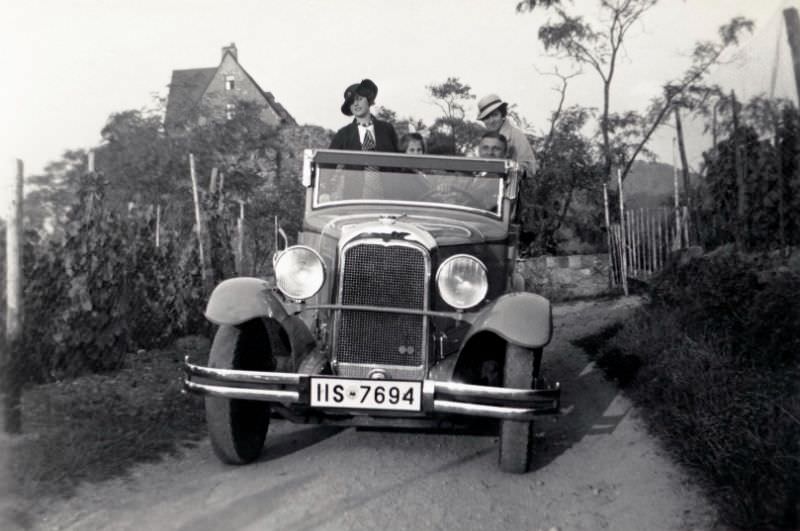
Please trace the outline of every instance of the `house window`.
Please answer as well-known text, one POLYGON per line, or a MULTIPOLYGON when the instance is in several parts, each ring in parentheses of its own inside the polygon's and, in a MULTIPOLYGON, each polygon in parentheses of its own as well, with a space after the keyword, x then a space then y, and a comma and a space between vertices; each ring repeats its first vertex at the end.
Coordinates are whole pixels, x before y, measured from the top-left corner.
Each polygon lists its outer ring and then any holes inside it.
POLYGON ((225 90, 233 90, 235 86, 235 79, 233 75, 226 75, 225 78, 225 90))
POLYGON ((226 106, 226 119, 230 120, 234 117, 235 111, 235 104, 231 103, 227 103, 226 106))

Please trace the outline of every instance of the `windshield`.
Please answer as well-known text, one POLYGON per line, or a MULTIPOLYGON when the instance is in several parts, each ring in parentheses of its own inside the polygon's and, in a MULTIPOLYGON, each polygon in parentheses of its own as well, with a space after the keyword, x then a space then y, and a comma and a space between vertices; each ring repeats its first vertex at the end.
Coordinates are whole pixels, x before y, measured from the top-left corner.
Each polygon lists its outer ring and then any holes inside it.
POLYGON ((459 171, 421 168, 409 169, 349 165, 317 165, 314 195, 314 206, 325 206, 342 203, 397 203, 444 206, 454 208, 482 211, 500 215, 503 196, 503 176, 495 173, 459 171))

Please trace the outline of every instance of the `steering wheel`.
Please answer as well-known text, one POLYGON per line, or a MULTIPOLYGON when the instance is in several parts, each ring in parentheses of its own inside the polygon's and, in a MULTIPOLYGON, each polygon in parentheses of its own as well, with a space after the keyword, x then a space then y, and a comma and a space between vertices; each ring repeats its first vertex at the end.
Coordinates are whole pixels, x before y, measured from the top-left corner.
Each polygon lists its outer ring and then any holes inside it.
POLYGON ((450 188, 447 190, 430 189, 417 200, 423 202, 431 199, 438 198, 451 203, 460 204, 465 204, 468 206, 475 206, 481 204, 475 196, 464 190, 459 188, 450 188))

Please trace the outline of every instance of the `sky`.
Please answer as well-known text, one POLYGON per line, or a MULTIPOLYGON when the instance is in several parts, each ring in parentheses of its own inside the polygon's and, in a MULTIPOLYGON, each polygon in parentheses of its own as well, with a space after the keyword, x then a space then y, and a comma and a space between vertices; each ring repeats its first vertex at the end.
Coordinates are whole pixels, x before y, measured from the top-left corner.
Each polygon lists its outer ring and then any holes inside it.
MULTIPOLYGON (((380 87, 376 104, 431 123, 438 113, 425 88, 454 75, 470 86, 478 98, 492 92, 515 105, 535 131, 544 131, 557 102, 556 79, 547 73, 557 68, 562 73, 578 71, 573 63, 545 52, 537 37, 538 28, 551 17, 545 9, 519 15, 515 10, 517 0, 212 0, 3 0, 0 4, 0 63, 5 79, 0 88, 0 207, 7 199, 17 157, 24 161, 26 174, 37 174, 69 148, 89 148, 100 143, 100 131, 110 113, 152 107, 156 96, 166 96, 172 70, 218 66, 222 47, 235 41, 240 62, 264 90, 270 91, 299 122, 337 129, 348 121, 339 111, 345 87, 368 76, 380 87)), ((666 82, 686 70, 694 41, 715 38, 718 27, 739 14, 755 20, 756 28, 726 65, 714 69, 709 77, 744 98, 763 92, 797 100, 781 9, 800 6, 800 0, 662 0, 631 30, 613 89, 611 111, 643 110, 666 82)), ((603 100, 597 75, 586 68, 568 84, 567 103, 600 106, 603 100)), ((691 122, 685 125, 690 162, 693 166, 711 142, 700 135, 702 125, 691 122)), ((658 132, 650 146, 664 162, 672 162, 674 131, 667 126, 658 132)), ((596 1, 566 1, 592 21, 597 21, 596 1)), ((467 110, 475 118, 475 102, 467 110)))

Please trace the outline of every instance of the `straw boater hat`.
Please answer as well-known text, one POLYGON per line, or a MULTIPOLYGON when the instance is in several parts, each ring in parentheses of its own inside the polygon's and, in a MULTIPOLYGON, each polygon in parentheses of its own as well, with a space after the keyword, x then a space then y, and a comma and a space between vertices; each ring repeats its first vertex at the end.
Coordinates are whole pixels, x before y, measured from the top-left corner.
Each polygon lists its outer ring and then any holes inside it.
POLYGON ((374 82, 369 79, 364 79, 359 83, 350 85, 344 92, 344 98, 345 100, 341 107, 341 112, 347 116, 353 116, 350 108, 356 95, 360 95, 367 98, 371 106, 374 102, 378 92, 378 88, 374 82))
POLYGON ((502 100, 497 94, 489 94, 478 101, 478 108, 479 110, 477 118, 479 120, 483 120, 496 110, 504 106, 507 108, 508 104, 502 100))

